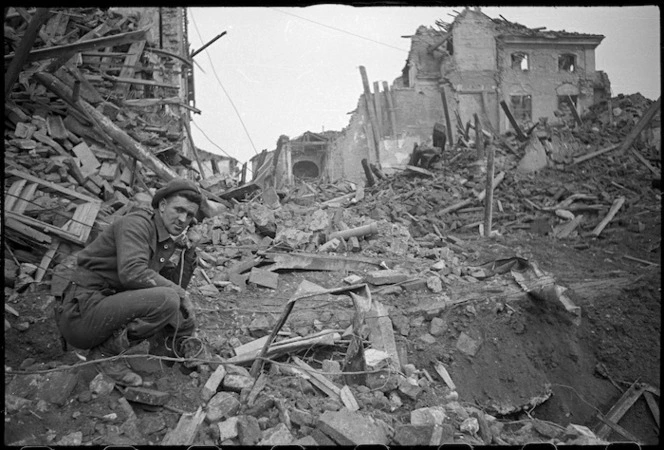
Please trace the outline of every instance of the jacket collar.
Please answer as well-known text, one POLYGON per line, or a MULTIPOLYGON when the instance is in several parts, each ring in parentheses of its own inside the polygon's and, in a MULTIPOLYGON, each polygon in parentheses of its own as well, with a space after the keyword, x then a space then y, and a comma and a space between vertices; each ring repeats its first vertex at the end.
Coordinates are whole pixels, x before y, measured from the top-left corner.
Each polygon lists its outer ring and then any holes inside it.
POLYGON ((154 219, 156 226, 157 234, 157 238, 158 242, 162 242, 168 239, 172 239, 165 227, 161 216, 159 212, 155 210, 154 215, 154 219))

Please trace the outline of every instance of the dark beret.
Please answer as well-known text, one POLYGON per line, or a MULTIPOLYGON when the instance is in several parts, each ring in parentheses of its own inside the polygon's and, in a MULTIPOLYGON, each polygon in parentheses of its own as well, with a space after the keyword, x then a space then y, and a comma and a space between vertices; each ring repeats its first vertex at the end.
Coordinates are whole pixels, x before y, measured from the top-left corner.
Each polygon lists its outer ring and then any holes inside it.
POLYGON ((182 178, 175 178, 167 183, 165 186, 156 191, 151 203, 152 207, 156 208, 161 200, 171 195, 184 191, 189 191, 201 195, 201 191, 192 181, 182 178))

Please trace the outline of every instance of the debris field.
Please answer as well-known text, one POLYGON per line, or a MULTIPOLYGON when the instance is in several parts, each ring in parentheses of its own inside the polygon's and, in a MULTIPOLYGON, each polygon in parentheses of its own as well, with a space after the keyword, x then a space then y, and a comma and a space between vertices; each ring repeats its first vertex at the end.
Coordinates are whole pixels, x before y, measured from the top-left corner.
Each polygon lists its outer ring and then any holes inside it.
MULTIPOLYGON (((195 225, 204 237, 190 291, 197 310, 197 337, 211 352, 194 371, 160 342, 151 340, 151 354, 128 356, 131 366, 147 380, 141 388, 124 388, 98 373, 82 349, 62 349, 51 311, 65 281, 58 275, 73 264, 77 251, 111 221, 150 199, 165 163, 150 153, 136 156, 147 168, 141 181, 134 182, 130 163, 103 149, 104 133, 94 134, 75 124, 86 116, 65 105, 62 95, 43 87, 54 80, 46 74, 24 78, 5 105, 5 209, 3 227, 5 282, 5 445, 424 445, 602 444, 628 441, 655 445, 659 440, 661 297, 661 153, 659 104, 638 94, 618 96, 594 108, 577 123, 561 127, 537 126, 524 141, 510 134, 495 136, 486 149, 493 153, 494 177, 487 177, 487 157, 478 157, 473 139, 463 139, 443 151, 442 159, 427 168, 408 166, 388 176, 379 172, 368 184, 301 178, 282 190, 225 191, 225 186, 208 186, 214 212, 195 225), (493 210, 487 220, 487 190, 492 190, 493 210), (545 166, 532 167, 537 153, 544 154, 545 166)), ((168 117, 143 119, 127 105, 111 112, 117 131, 160 148, 183 137, 169 132, 168 117)), ((95 89, 105 93, 103 77, 95 89)))

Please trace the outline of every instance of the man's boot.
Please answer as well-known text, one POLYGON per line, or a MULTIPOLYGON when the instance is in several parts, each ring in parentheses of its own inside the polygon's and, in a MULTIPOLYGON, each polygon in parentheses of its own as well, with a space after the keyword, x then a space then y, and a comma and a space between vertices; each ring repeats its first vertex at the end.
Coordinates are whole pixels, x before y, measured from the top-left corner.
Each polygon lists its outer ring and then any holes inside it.
MULTIPOLYGON (((94 360, 121 355, 140 354, 148 354, 149 350, 149 345, 146 340, 135 346, 131 346, 127 336, 127 331, 125 329, 120 332, 115 334, 98 346, 91 349, 88 358, 94 360)), ((102 361, 96 364, 98 370, 120 384, 127 386, 139 386, 143 384, 142 377, 131 370, 125 358, 119 358, 108 361, 102 361)))

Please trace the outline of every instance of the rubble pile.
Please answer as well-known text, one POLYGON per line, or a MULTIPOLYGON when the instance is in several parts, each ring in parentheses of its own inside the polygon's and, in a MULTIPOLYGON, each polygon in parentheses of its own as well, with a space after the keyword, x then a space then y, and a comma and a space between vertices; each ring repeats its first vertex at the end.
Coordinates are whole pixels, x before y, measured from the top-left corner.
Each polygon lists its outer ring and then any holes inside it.
MULTIPOLYGON (((256 189, 224 199, 225 192, 214 191, 215 213, 194 225, 203 236, 191 289, 197 309, 198 337, 213 355, 192 372, 180 358, 134 355, 130 365, 148 381, 141 388, 123 388, 96 372, 79 351, 59 352, 49 312, 62 281, 57 273, 74 262, 77 251, 113 220, 148 202, 168 166, 191 165, 179 152, 187 137, 176 108, 183 106, 167 84, 183 62, 165 53, 135 48, 135 42, 116 45, 109 55, 83 51, 74 63, 52 68, 56 76, 80 87, 79 96, 103 116, 70 103, 72 92, 53 91, 48 67, 38 62, 20 75, 5 103, 5 334, 37 354, 31 339, 50 337, 47 362, 25 355, 12 367, 6 362, 5 422, 9 445, 293 445, 438 445, 442 444, 521 445, 533 442, 607 445, 610 431, 604 424, 592 431, 569 413, 566 426, 534 417, 533 409, 552 401, 553 387, 547 376, 561 365, 564 378, 584 355, 580 351, 582 313, 574 291, 600 296, 630 284, 619 276, 564 287, 522 252, 518 241, 541 235, 582 250, 595 238, 646 231, 645 217, 659 217, 661 194, 644 181, 660 169, 656 119, 638 138, 632 153, 617 151, 589 155, 627 140, 653 103, 638 94, 611 99, 611 109, 599 104, 576 127, 537 127, 526 142, 510 136, 495 136, 495 206, 491 239, 483 233, 487 159, 478 159, 470 141, 453 146, 429 170, 408 167, 369 186, 347 182, 300 180, 282 190, 256 189), (544 153, 546 164, 538 170, 523 170, 522 157, 532 151, 544 153), (139 150, 132 154, 99 123, 105 117, 129 138, 120 141, 139 150), (128 66, 139 76, 128 90, 118 79, 128 66), (502 390, 489 391, 485 374, 490 368, 502 390), (499 259, 479 260, 486 247, 498 248, 499 259)), ((78 8, 56 13, 35 40, 35 48, 58 46, 100 36, 120 36, 142 29, 136 18, 94 8, 78 8)), ((624 395, 605 419, 615 422, 641 394, 648 400, 660 390, 636 381, 626 391, 611 380, 624 395)), ((5 54, 15 52, 27 23, 19 7, 6 16, 5 54)), ((647 251, 659 252, 661 239, 647 251)))

